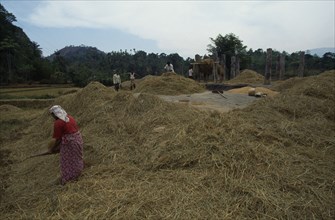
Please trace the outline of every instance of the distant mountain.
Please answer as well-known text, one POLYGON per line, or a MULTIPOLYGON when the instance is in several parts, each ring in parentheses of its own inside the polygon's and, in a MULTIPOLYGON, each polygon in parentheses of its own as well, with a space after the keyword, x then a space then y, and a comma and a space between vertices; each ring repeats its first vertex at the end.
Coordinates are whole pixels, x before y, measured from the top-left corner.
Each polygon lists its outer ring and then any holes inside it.
POLYGON ((104 56, 106 56, 106 54, 102 51, 98 50, 97 48, 83 45, 79 46, 67 46, 57 51, 51 55, 47 57, 49 60, 53 60, 57 55, 61 56, 67 60, 72 61, 83 61, 99 59, 104 56))
POLYGON ((330 47, 326 48, 318 48, 310 49, 306 50, 306 53, 311 55, 315 55, 315 54, 320 57, 321 57, 326 53, 328 52, 335 53, 335 47, 332 48, 330 47))

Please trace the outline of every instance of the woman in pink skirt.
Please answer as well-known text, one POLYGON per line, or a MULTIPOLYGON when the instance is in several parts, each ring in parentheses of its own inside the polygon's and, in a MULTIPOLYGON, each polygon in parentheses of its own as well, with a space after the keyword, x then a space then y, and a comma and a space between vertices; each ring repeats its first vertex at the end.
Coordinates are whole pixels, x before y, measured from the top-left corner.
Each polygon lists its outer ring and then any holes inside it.
POLYGON ((55 140, 54 143, 49 150, 54 153, 60 152, 61 183, 63 185, 70 181, 76 180, 80 175, 82 171, 84 166, 83 159, 83 141, 79 130, 76 122, 73 117, 66 113, 66 112, 60 105, 55 105, 49 109, 49 111, 55 120, 54 123, 53 139, 55 140))

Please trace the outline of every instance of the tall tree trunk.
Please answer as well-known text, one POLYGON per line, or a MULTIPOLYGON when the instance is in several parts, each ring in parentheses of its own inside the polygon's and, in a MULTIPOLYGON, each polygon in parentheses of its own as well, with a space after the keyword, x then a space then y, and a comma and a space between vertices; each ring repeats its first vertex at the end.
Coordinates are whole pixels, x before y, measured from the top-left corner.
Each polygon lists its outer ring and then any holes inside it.
POLYGON ((236 63, 236 58, 237 57, 233 56, 231 58, 231 66, 230 75, 230 79, 236 78, 235 77, 236 63))
POLYGON ((212 68, 213 80, 216 84, 217 81, 217 65, 215 61, 214 61, 212 65, 212 68))
POLYGON ((285 74, 285 56, 286 55, 282 54, 280 56, 280 65, 279 76, 279 80, 282 80, 285 74))
POLYGON ((238 57, 236 57, 236 75, 237 77, 240 73, 240 58, 238 57))
POLYGON ((199 65, 197 64, 193 64, 193 74, 194 80, 201 82, 200 81, 199 74, 200 76, 199 69, 199 65))
POLYGON ((266 58, 265 75, 264 84, 266 85, 270 85, 271 81, 271 74, 272 58, 272 50, 273 49, 269 48, 267 50, 266 58))
POLYGON ((280 67, 280 54, 277 58, 276 56, 276 70, 275 75, 277 79, 279 79, 280 67))
POLYGON ((227 76, 226 75, 227 71, 226 64, 226 56, 224 53, 221 58, 221 65, 223 68, 224 73, 220 75, 224 78, 222 79, 220 80, 222 81, 226 80, 227 76))
MULTIPOLYGON (((194 79, 198 81, 199 83, 201 80, 200 72, 199 68, 199 64, 193 64, 193 69, 194 79)), ((200 55, 196 54, 195 57, 195 63, 199 63, 201 62, 201 58, 200 55)))
POLYGON ((214 67, 213 66, 214 70, 214 81, 217 82, 219 77, 218 74, 218 69, 220 61, 218 56, 217 51, 215 54, 214 67))

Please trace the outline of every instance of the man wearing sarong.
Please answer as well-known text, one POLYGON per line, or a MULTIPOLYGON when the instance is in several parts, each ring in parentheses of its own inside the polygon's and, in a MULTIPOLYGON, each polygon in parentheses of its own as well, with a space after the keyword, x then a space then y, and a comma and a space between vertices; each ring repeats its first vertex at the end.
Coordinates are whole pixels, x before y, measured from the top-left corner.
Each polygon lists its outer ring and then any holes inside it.
POLYGON ((119 74, 117 73, 116 72, 113 76, 113 80, 114 88, 117 92, 120 88, 121 86, 121 78, 119 74))
POLYGON ((80 175, 82 171, 84 166, 83 159, 83 142, 81 134, 79 130, 76 122, 73 117, 66 113, 66 112, 60 105, 55 105, 49 109, 49 111, 55 120, 54 123, 54 128, 53 135, 54 143, 49 150, 54 153, 60 152, 61 185, 63 185, 70 181, 76 180, 80 175))
POLYGON ((136 88, 135 79, 135 72, 131 72, 130 75, 130 85, 131 83, 130 88, 131 90, 136 88))

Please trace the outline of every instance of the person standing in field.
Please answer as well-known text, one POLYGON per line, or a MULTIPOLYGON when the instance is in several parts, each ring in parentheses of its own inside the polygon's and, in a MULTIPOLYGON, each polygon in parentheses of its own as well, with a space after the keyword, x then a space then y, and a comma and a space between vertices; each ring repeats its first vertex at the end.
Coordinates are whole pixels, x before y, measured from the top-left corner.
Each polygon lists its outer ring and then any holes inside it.
POLYGON ((119 85, 119 89, 123 88, 122 87, 121 81, 121 77, 118 73, 117 76, 117 81, 119 85))
POLYGON ((169 62, 168 61, 164 68, 167 72, 174 72, 173 65, 169 62))
POLYGON ((130 89, 131 91, 134 87, 134 90, 136 88, 135 79, 135 73, 133 70, 130 74, 130 89))
POLYGON ((120 87, 121 83, 121 78, 119 74, 118 73, 114 73, 113 78, 113 82, 115 90, 118 91, 120 87))
POLYGON ((191 79, 193 79, 193 68, 194 67, 190 66, 188 72, 188 77, 191 79))
POLYGON ((54 153, 60 153, 61 184, 64 185, 68 182, 76 180, 80 176, 82 171, 84 167, 83 156, 83 142, 82 137, 76 122, 74 118, 65 111, 62 107, 58 105, 53 105, 49 110, 51 116, 55 119, 54 124, 54 128, 52 137, 53 139, 53 144, 49 148, 49 152, 54 153))

